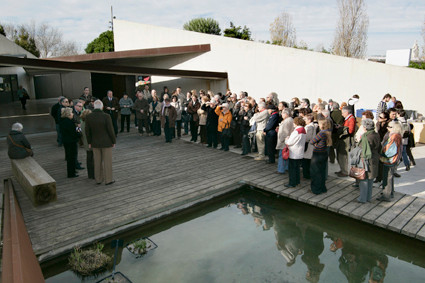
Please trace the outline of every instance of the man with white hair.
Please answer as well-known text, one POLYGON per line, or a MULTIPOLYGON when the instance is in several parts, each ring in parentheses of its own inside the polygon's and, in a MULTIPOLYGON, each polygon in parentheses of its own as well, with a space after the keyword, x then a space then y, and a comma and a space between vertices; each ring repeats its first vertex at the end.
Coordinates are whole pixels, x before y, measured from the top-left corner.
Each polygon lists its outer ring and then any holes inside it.
POLYGON ((102 111, 103 107, 103 102, 97 99, 94 103, 94 111, 86 117, 85 126, 88 147, 93 149, 95 176, 96 183, 100 184, 104 181, 106 186, 115 183, 112 177, 112 148, 115 147, 116 142, 116 138, 110 115, 107 114, 102 111))
POLYGON ((265 136, 263 135, 264 129, 266 125, 270 115, 266 108, 266 104, 263 102, 258 103, 259 112, 255 113, 252 119, 253 119, 254 122, 255 120, 257 133, 256 134, 256 139, 258 151, 258 156, 254 159, 257 160, 265 160, 265 136))

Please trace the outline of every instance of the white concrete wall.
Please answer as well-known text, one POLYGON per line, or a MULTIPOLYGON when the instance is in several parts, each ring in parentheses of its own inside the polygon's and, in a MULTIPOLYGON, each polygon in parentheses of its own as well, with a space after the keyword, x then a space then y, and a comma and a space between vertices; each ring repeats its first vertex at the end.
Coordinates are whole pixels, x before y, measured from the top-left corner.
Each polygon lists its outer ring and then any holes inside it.
MULTIPOLYGON (((0 74, 7 75, 11 75, 16 74, 18 77, 18 85, 22 85, 28 92, 31 99, 35 99, 35 91, 34 87, 33 78, 28 76, 23 68, 19 67, 8 67, 4 68, 0 68, 0 74)), ((35 56, 24 49, 18 45, 8 39, 4 36, 0 34, 0 55, 4 56, 5 55, 26 55, 27 58, 37 58, 35 56)))
MULTIPOLYGON (((385 93, 390 93, 402 101, 406 109, 413 109, 425 114, 425 106, 422 102, 425 88, 425 71, 336 56, 315 52, 301 50, 205 34, 124 21, 114 20, 114 29, 115 51, 162 47, 201 44, 211 44, 211 51, 173 66, 172 69, 181 69, 228 72, 230 89, 235 92, 243 90, 256 98, 263 97, 272 91, 278 92, 280 100, 288 101, 293 97, 307 97, 314 103, 319 97, 325 100, 331 98, 338 102, 347 101, 349 97, 356 93, 360 96, 360 100, 356 108, 364 108, 375 109, 385 93)), ((168 65, 165 57, 154 62, 148 60, 143 66, 150 67, 154 66, 160 68, 168 65)), ((212 91, 225 91, 225 83, 217 83, 219 89, 215 89, 211 86, 212 91)), ((181 85, 184 90, 192 88, 181 85)), ((160 80, 165 84, 164 77, 160 80)))

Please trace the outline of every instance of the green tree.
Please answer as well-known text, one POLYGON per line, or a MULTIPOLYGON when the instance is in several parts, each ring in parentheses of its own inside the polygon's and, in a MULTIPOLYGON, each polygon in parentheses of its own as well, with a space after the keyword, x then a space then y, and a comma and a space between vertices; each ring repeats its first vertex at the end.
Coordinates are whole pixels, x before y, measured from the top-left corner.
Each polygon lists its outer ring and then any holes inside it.
POLYGON ((1 35, 6 36, 6 34, 3 26, 0 24, 0 33, 1 35))
POLYGON ((40 53, 36 45, 34 38, 30 36, 28 31, 22 26, 21 26, 17 35, 17 37, 14 42, 23 48, 37 57, 40 57, 40 53))
POLYGON ((245 26, 244 26, 243 30, 241 26, 236 27, 231 21, 230 23, 230 28, 225 29, 224 31, 224 35, 225 37, 229 37, 241 39, 246 40, 252 40, 251 37, 251 31, 245 26))
POLYGON ((199 32, 204 33, 217 35, 221 35, 221 30, 217 21, 211 18, 195 18, 184 24, 183 27, 184 30, 199 32))
POLYGON ((85 51, 87 54, 91 53, 95 53, 110 52, 114 51, 114 43, 113 32, 109 30, 107 31, 102 33, 96 38, 91 42, 89 43, 85 49, 85 51))

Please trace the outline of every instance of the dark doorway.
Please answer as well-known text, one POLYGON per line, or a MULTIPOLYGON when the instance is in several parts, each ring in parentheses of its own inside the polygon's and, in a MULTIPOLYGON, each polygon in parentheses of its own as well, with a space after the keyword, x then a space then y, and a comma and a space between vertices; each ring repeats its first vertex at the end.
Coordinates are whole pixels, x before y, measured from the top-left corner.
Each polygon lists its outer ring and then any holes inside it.
POLYGON ((108 90, 113 90, 113 95, 119 99, 122 97, 124 92, 126 92, 126 75, 101 74, 103 73, 91 73, 92 91, 93 96, 97 98, 101 99, 106 96, 108 90))

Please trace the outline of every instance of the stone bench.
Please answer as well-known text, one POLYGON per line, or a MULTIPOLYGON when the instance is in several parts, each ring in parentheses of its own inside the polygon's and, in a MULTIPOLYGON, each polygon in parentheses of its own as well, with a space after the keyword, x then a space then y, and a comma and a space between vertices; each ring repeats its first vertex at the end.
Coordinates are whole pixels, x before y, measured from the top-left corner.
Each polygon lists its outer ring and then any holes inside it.
POLYGON ((56 183, 54 179, 40 166, 34 158, 30 157, 27 157, 23 159, 11 159, 12 169, 14 175, 32 202, 34 206, 36 206, 57 200, 56 187, 56 183))

